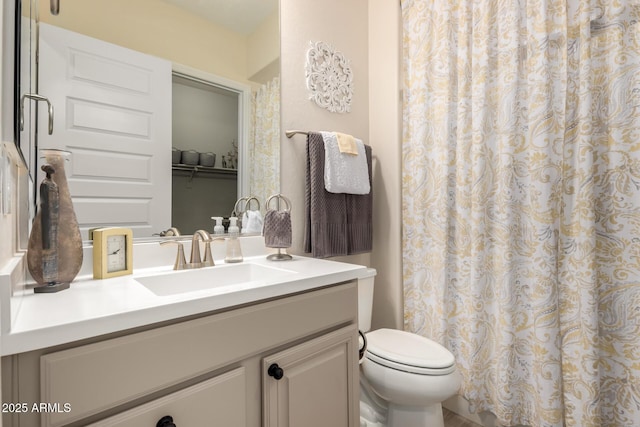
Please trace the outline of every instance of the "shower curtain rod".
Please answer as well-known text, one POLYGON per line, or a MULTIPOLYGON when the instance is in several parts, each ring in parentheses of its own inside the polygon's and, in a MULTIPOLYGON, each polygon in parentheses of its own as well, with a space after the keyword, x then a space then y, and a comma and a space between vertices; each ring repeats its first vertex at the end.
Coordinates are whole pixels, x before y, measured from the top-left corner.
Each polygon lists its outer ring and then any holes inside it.
POLYGON ((299 130, 287 130, 289 131, 285 131, 285 136, 286 134, 287 138, 292 138, 295 134, 299 134, 308 135, 308 132, 299 130))

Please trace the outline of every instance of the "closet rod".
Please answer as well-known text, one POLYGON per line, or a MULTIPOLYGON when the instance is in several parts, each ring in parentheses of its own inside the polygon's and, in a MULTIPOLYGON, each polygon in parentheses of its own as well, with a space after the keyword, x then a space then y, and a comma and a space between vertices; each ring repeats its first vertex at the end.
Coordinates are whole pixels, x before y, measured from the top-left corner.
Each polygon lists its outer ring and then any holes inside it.
POLYGON ((287 138, 292 138, 295 134, 299 134, 308 135, 308 132, 299 130, 287 130, 289 131, 285 131, 285 136, 286 134, 287 138))

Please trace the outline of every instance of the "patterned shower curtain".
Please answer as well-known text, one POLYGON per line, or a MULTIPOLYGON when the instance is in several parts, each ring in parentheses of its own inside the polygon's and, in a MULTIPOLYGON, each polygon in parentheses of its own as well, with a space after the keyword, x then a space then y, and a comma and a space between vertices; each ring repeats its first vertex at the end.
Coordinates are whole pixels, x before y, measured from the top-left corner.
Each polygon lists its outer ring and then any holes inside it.
POLYGON ((474 411, 491 410, 502 425, 601 427, 640 426, 640 2, 625 0, 402 0, 404 58, 403 201, 403 265, 406 329, 437 340, 452 351, 464 380, 460 391, 474 411))
POLYGON ((250 193, 263 203, 272 195, 279 192, 280 162, 280 82, 279 77, 275 77, 252 94, 252 103, 251 126, 249 143, 250 193))

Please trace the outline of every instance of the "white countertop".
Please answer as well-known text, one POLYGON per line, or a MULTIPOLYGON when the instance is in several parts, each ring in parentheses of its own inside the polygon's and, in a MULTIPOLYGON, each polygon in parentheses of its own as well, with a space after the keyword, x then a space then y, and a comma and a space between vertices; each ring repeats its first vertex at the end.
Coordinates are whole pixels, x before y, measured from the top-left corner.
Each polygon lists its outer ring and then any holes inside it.
MULTIPOLYGON (((2 356, 39 349, 156 323, 214 311, 313 289, 358 278, 364 274, 365 266, 296 256, 289 261, 270 261, 263 256, 245 257, 244 261, 288 270, 292 272, 276 279, 254 282, 250 287, 236 286, 163 296, 158 296, 137 281, 138 277, 173 271, 171 266, 139 269, 134 271, 134 275, 94 281, 90 276, 79 276, 67 290, 52 294, 35 294, 30 290, 25 290, 22 295, 14 295, 22 299, 12 314, 11 328, 1 336, 0 348, 2 356)), ((207 269, 225 267, 218 265, 207 269)), ((177 279, 175 287, 181 287, 177 279)), ((217 260, 215 264, 225 264, 217 260)))

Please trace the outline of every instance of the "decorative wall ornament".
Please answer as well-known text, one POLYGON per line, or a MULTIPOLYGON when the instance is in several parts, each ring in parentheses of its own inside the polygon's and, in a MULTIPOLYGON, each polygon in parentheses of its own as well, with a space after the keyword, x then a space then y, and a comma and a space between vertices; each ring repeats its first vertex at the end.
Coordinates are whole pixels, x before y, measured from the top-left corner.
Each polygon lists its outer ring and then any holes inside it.
POLYGON ((315 42, 311 41, 305 68, 306 82, 307 88, 310 92, 310 98, 319 106, 325 108, 332 112, 343 113, 349 113, 353 94, 353 76, 349 62, 342 53, 335 51, 331 46, 324 42, 315 42))

